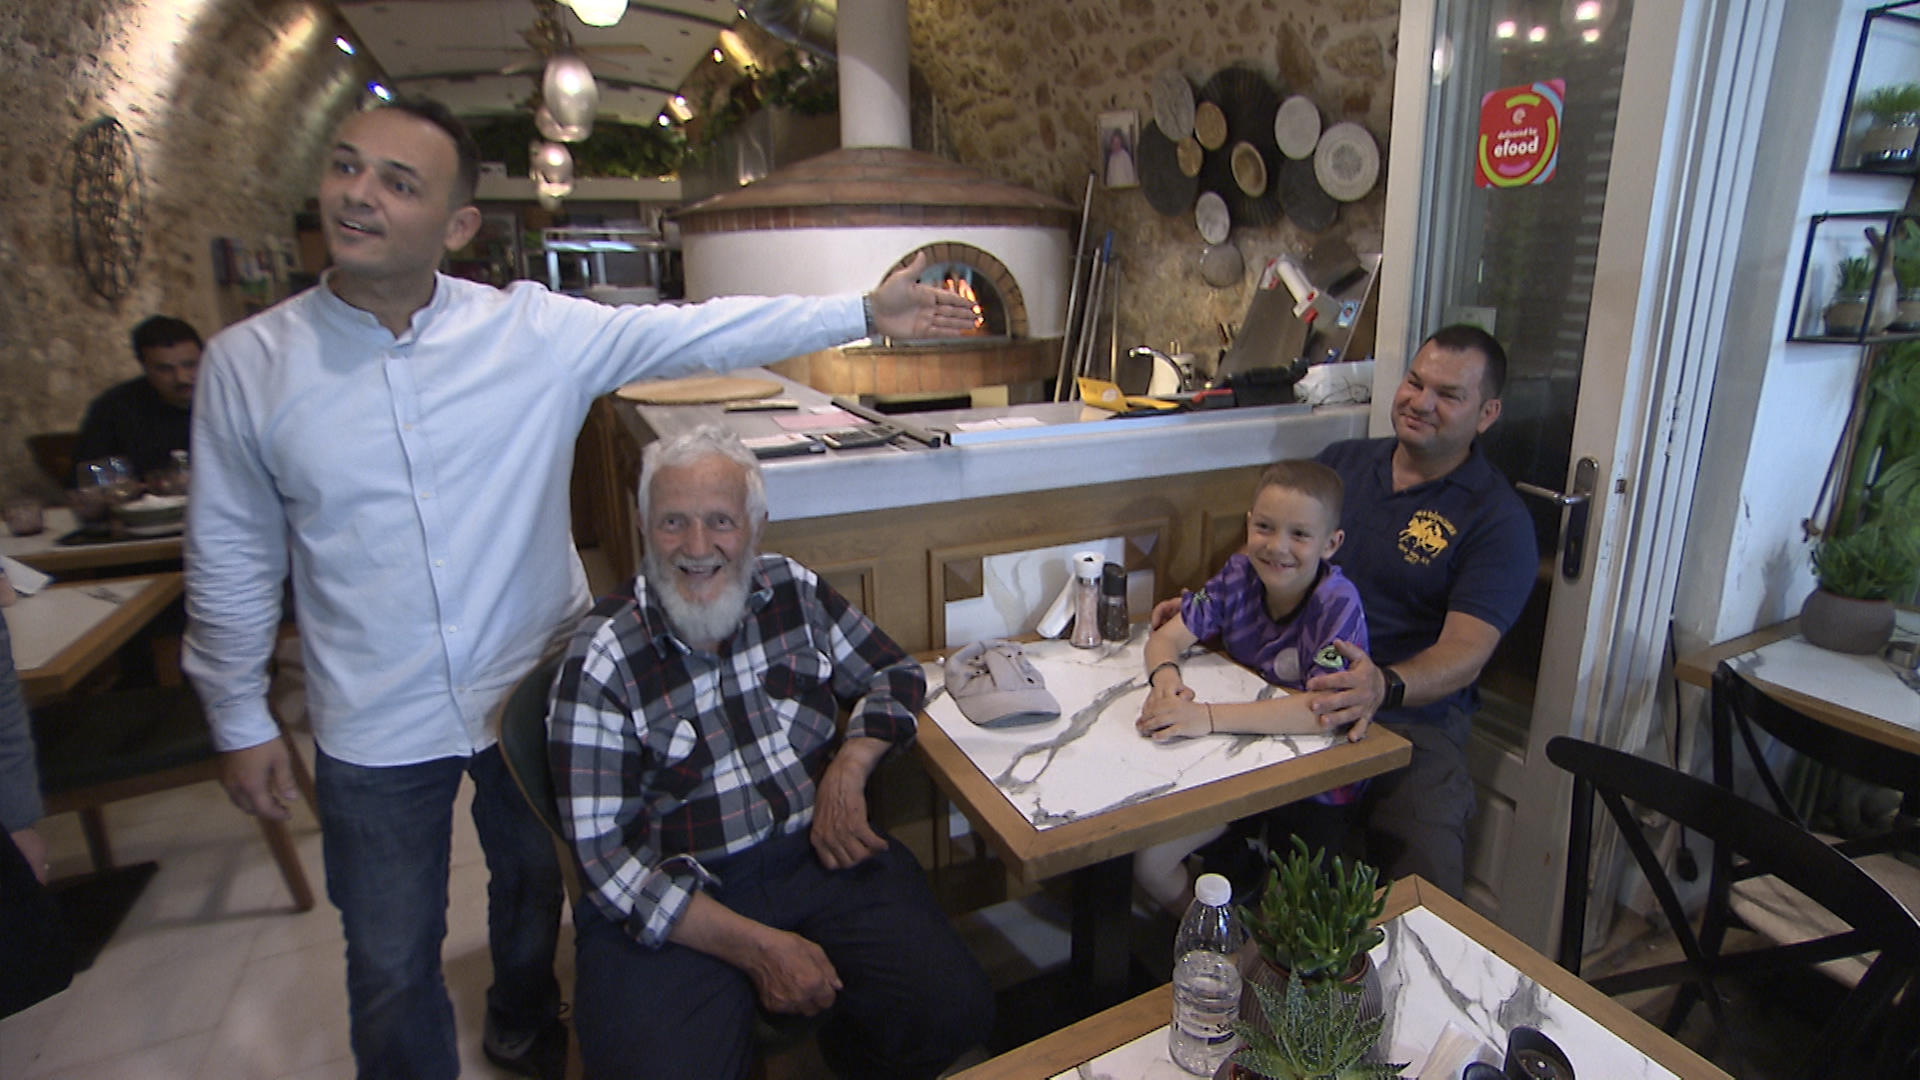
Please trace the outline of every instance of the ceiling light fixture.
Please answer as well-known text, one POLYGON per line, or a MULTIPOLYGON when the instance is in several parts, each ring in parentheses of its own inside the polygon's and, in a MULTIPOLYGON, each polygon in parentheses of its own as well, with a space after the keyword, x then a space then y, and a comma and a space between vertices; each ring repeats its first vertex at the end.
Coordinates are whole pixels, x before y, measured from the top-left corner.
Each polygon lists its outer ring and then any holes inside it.
POLYGON ((392 92, 382 84, 376 82, 369 83, 367 89, 376 97, 383 101, 390 101, 394 98, 392 92))
POLYGON ((693 113, 684 96, 676 95, 668 100, 667 110, 677 122, 685 123, 692 119, 693 113))
POLYGON ((557 120, 544 103, 537 107, 535 114, 536 127, 542 136, 555 142, 564 143, 581 142, 591 134, 591 123, 583 125, 564 125, 557 120))
POLYGON ((335 36, 333 43, 339 51, 347 55, 351 56, 356 54, 356 50, 352 43, 342 36, 335 36))
POLYGON ((569 150, 565 145, 553 142, 536 142, 530 145, 530 175, 542 200, 557 199, 571 192, 574 180, 574 164, 569 150))
POLYGON ((544 73, 542 100, 556 122, 566 128, 580 127, 590 129, 598 105, 599 91, 590 68, 577 53, 559 52, 549 60, 544 73))
POLYGON ((583 24, 599 27, 610 27, 618 24, 626 12, 629 0, 565 0, 583 24))

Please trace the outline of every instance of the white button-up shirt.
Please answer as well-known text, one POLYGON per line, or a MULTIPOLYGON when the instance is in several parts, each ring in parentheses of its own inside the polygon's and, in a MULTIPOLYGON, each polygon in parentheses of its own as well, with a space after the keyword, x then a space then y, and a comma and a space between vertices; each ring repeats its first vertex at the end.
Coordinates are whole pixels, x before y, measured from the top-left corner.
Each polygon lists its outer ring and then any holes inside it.
POLYGON ((761 364, 842 343, 864 333, 860 298, 728 298, 688 307, 611 307, 554 294, 524 281, 502 290, 442 275, 431 300, 399 338, 321 285, 218 334, 207 345, 193 411, 193 480, 186 534, 188 626, 183 664, 205 702, 218 746, 231 751, 278 737, 266 704, 266 669, 290 564, 306 669, 307 708, 318 744, 328 755, 353 764, 382 767, 471 754, 492 744, 489 714, 550 641, 569 632, 589 604, 585 579, 570 533, 569 482, 575 440, 592 400, 631 380, 761 364))

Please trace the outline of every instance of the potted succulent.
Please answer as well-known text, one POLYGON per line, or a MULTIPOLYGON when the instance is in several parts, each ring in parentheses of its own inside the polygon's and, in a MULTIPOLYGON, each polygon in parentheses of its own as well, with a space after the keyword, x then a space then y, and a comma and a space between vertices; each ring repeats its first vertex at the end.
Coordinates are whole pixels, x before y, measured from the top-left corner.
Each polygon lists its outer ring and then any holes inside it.
POLYGON ((1869 117, 1869 124, 1860 141, 1860 164, 1864 166, 1881 166, 1910 162, 1914 159, 1916 135, 1920 135, 1920 84, 1900 83, 1875 88, 1857 101, 1856 108, 1869 117))
POLYGON ((1334 984, 1292 979, 1281 993, 1260 985, 1255 989, 1264 1026, 1236 1020, 1233 1027, 1246 1044, 1230 1058, 1232 1075, 1265 1077, 1269 1080, 1389 1080, 1400 1077, 1405 1065, 1366 1061, 1377 1045, 1384 1021, 1382 1016, 1362 1018, 1359 1001, 1352 995, 1340 992, 1334 984))
POLYGON ((1890 594, 1911 584, 1920 569, 1920 543, 1911 524, 1896 516, 1871 522, 1846 535, 1827 538, 1817 544, 1811 556, 1819 587, 1807 597, 1800 616, 1800 631, 1810 644, 1840 652, 1862 654, 1878 653, 1889 641, 1896 620, 1890 594))
POLYGON ((1904 332, 1920 330, 1920 221, 1907 218, 1900 220, 1890 239, 1888 249, 1892 273, 1898 288, 1898 293, 1893 317, 1888 329, 1904 332))
MULTIPOLYGON (((1264 986, 1276 991, 1286 982, 1326 982, 1354 997, 1365 1018, 1379 1017, 1384 1007, 1378 976, 1370 963, 1369 951, 1384 940, 1384 932, 1374 924, 1385 908, 1385 894, 1376 890, 1377 870, 1358 861, 1350 867, 1339 857, 1309 852, 1306 843, 1295 835, 1291 855, 1269 854, 1269 880, 1256 908, 1240 907, 1239 915, 1262 960, 1246 978, 1248 988, 1264 986)), ((1242 1014, 1258 1016, 1248 999, 1243 995, 1242 1014)))
POLYGON ((1852 338, 1859 336, 1867 320, 1873 275, 1872 261, 1866 254, 1841 258, 1836 266, 1838 278, 1833 297, 1822 313, 1827 336, 1852 338))

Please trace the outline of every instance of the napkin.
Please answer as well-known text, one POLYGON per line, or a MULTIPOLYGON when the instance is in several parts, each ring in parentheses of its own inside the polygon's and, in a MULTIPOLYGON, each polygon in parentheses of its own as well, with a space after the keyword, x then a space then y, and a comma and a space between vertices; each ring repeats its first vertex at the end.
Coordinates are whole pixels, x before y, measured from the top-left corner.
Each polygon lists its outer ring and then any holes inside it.
POLYGON ((23 596, 33 595, 45 587, 52 581, 51 577, 25 564, 8 557, 0 556, 0 568, 17 593, 23 596))

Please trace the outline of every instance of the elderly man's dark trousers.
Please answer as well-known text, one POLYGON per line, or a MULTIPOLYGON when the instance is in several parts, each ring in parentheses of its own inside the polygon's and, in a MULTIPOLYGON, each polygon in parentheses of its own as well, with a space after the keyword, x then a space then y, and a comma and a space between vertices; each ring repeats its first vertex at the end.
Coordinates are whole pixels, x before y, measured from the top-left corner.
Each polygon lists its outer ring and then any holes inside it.
MULTIPOLYGON (((817 1036, 824 1057, 841 1077, 929 1078, 989 1035, 994 998, 989 982, 938 907, 913 856, 895 840, 885 852, 850 870, 830 871, 818 863, 804 831, 707 865, 723 882, 710 895, 744 917, 799 934, 822 947, 845 986, 817 1036)), ((595 1080, 638 1078, 724 1080, 745 1075, 751 1059, 757 992, 747 975, 719 959, 670 943, 656 950, 642 945, 583 896, 576 908, 577 950, 575 1021, 587 1075, 595 1080)))

